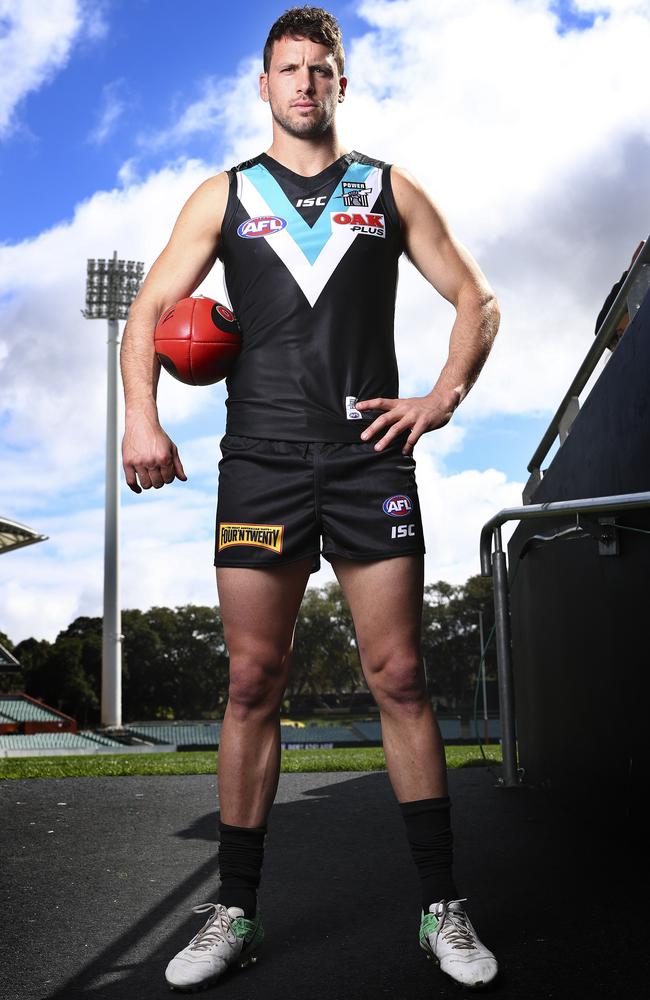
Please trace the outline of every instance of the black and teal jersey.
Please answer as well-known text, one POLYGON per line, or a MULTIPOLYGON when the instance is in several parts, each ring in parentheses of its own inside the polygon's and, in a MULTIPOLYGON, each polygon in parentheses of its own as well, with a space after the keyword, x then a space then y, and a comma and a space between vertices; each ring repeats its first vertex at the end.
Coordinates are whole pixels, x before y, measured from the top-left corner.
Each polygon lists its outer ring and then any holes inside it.
POLYGON ((394 314, 399 256, 403 247, 400 224, 390 184, 390 165, 352 150, 311 178, 299 175, 263 153, 228 170, 230 187, 223 223, 220 256, 223 261, 227 294, 242 331, 242 351, 227 381, 227 433, 261 438, 314 441, 358 441, 364 423, 371 423, 380 411, 361 412, 353 406, 357 399, 398 396, 398 374, 394 343, 394 314))

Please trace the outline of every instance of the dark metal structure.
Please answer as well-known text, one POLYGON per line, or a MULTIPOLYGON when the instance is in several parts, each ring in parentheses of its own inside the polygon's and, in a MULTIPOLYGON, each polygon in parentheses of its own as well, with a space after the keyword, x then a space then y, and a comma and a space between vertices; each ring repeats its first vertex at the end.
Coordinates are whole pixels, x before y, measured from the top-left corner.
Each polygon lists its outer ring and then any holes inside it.
MULTIPOLYGON (((643 723, 641 711, 647 651, 645 589, 650 560, 650 402, 647 384, 650 367, 650 296, 646 296, 582 407, 569 392, 529 465, 530 475, 522 507, 501 511, 484 526, 481 537, 481 570, 494 578, 505 786, 516 786, 522 777, 568 791, 605 789, 630 799, 635 787, 643 723), (508 544, 508 570, 501 540, 501 524, 513 520, 521 521, 508 544), (562 445, 543 476, 539 464, 558 434, 562 445)), ((584 387, 625 305, 624 290, 633 284, 633 268, 597 336, 573 384, 584 387)), ((637 270, 646 265, 648 242, 636 262, 637 270)))

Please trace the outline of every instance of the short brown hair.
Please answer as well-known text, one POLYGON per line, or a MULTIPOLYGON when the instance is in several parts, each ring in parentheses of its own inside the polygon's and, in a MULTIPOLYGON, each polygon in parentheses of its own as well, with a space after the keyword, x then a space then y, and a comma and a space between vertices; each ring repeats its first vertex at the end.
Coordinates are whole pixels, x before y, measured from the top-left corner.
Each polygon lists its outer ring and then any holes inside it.
POLYGON ((273 46, 276 41, 287 36, 301 36, 324 45, 329 48, 336 62, 340 77, 344 72, 344 52, 340 27, 335 17, 322 8, 304 5, 290 8, 275 21, 271 28, 263 50, 264 73, 268 73, 270 65, 273 46))

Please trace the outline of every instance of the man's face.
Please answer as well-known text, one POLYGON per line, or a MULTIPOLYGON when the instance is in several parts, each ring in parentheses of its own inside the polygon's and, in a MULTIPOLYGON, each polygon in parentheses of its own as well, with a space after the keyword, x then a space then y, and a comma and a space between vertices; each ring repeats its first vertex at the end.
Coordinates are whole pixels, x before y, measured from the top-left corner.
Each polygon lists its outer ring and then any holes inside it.
POLYGON ((274 120, 286 132, 296 137, 310 139, 325 133, 333 121, 337 105, 344 97, 347 79, 338 75, 338 70, 334 57, 326 46, 307 38, 286 36, 274 42, 268 74, 260 74, 260 97, 269 103, 274 120))

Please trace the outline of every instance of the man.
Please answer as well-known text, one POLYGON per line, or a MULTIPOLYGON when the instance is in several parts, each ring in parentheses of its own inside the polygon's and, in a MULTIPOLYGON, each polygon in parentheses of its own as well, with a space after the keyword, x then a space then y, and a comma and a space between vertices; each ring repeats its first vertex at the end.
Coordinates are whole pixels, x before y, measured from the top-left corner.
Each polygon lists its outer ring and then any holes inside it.
POLYGON ((186 478, 176 447, 160 426, 154 397, 159 370, 151 341, 156 320, 169 305, 193 292, 220 256, 231 304, 242 328, 243 350, 228 381, 226 433, 221 443, 215 560, 219 600, 230 661, 229 699, 221 732, 218 779, 220 800, 219 901, 195 908, 209 917, 194 939, 167 965, 166 978, 172 988, 194 989, 217 980, 228 967, 254 960, 264 934, 257 902, 267 818, 277 790, 280 761, 280 708, 288 677, 295 622, 310 573, 319 568, 320 541, 351 607, 364 676, 379 706, 387 765, 422 885, 420 944, 458 982, 484 985, 496 976, 497 962, 475 935, 453 881, 450 811, 443 746, 428 697, 420 647, 424 547, 412 449, 423 433, 445 426, 479 374, 497 330, 499 315, 494 295, 472 256, 452 237, 435 205, 408 172, 343 147, 336 129, 336 108, 345 98, 344 56, 338 23, 322 8, 290 9, 273 25, 265 46, 259 96, 270 105, 274 141, 266 152, 203 182, 183 207, 168 243, 150 271, 132 307, 121 352, 127 414, 123 453, 127 483, 136 492, 186 478), (456 309, 446 365, 425 397, 400 398, 392 331, 398 262, 401 251, 456 309))

